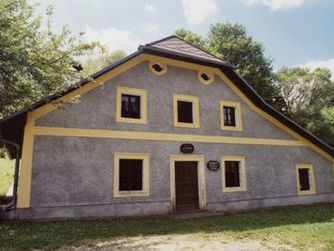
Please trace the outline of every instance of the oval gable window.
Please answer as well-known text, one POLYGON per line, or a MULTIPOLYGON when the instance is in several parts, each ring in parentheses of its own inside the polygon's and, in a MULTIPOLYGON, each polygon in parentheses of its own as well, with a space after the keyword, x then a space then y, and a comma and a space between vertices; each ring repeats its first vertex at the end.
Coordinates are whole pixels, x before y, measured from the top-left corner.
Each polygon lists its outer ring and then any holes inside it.
POLYGON ((167 65, 163 63, 157 62, 149 62, 149 66, 148 66, 150 71, 155 75, 157 76, 161 76, 165 74, 166 72, 167 74, 167 65))
POLYGON ((197 75, 199 80, 200 80, 200 82, 206 85, 207 85, 211 84, 214 80, 214 76, 212 72, 208 71, 200 70, 202 71, 199 71, 197 75))

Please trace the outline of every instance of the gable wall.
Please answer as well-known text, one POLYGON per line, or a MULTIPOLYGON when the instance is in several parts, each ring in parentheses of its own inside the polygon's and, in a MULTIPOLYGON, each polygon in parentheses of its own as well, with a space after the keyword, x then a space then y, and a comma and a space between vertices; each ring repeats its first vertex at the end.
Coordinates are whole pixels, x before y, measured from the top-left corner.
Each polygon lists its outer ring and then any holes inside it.
POLYGON ((159 77, 155 76, 148 71, 146 61, 115 78, 108 81, 103 87, 99 87, 85 94, 81 98, 80 103, 74 104, 67 104, 39 119, 36 124, 40 126, 45 126, 74 128, 124 130, 152 132, 179 133, 185 134, 206 135, 248 137, 280 139, 294 139, 253 111, 217 76, 212 84, 208 86, 203 85, 198 79, 196 71, 188 70, 170 66, 166 75, 159 77), (116 90, 117 86, 122 86, 146 89, 148 93, 148 121, 147 125, 142 125, 119 123, 115 123, 116 95, 116 90), (173 121, 173 94, 180 94, 191 95, 199 97, 200 111, 200 129, 178 128, 174 128, 173 121), (221 100, 241 102, 242 106, 243 132, 222 131, 220 128, 220 116, 219 101, 221 100))

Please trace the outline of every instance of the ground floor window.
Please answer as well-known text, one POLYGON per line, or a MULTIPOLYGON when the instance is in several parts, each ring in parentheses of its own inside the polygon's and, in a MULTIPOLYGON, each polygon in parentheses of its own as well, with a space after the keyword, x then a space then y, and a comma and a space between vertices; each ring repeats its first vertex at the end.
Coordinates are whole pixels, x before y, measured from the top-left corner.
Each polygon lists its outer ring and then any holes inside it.
POLYGON ((223 192, 238 192, 245 191, 247 190, 246 185, 246 180, 245 161, 245 157, 241 156, 223 156, 222 159, 222 182, 223 192))
POLYGON ((140 196, 149 196, 149 155, 140 153, 114 153, 114 196, 117 197, 140 196))
POLYGON ((311 164, 297 164, 296 167, 297 182, 298 194, 302 195, 307 194, 314 194, 315 192, 315 180, 314 176, 313 165, 311 164))

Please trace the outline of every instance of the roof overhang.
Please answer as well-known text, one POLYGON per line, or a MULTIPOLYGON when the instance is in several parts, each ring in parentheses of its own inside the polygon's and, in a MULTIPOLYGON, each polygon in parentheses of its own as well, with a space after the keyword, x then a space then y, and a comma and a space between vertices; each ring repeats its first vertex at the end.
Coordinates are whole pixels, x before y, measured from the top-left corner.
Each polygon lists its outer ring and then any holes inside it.
MULTIPOLYGON (((95 79, 114 69, 128 61, 133 59, 143 53, 196 64, 220 69, 247 98, 255 105, 263 111, 282 123, 302 137, 324 151, 334 159, 334 149, 318 138, 303 128, 286 116, 276 110, 264 101, 255 91, 235 70, 233 66, 224 62, 219 62, 212 60, 204 59, 159 48, 154 48, 150 46, 140 46, 136 52, 120 60, 98 72, 90 76, 91 79, 95 79)), ((77 89, 90 82, 90 80, 86 79, 81 81, 62 92, 48 97, 34 104, 29 108, 19 112, 10 117, 0 121, 0 136, 6 139, 19 144, 22 148, 24 129, 28 112, 38 108, 55 100, 77 89)), ((15 153, 8 144, 7 148, 11 156, 14 157, 15 153)))

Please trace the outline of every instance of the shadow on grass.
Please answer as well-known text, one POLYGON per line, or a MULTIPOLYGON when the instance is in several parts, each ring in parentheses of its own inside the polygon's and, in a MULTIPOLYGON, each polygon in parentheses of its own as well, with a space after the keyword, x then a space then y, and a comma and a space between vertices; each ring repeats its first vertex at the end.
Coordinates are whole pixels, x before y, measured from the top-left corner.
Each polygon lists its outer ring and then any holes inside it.
POLYGON ((244 213, 188 219, 177 219, 169 217, 152 219, 115 219, 93 220, 73 220, 51 221, 44 222, 40 221, 3 221, 0 225, 0 250, 15 249, 33 249, 46 247, 52 249, 66 245, 74 245, 79 244, 86 240, 104 240, 116 237, 129 237, 155 235, 177 234, 208 233, 234 232, 236 233, 259 230, 268 228, 293 225, 318 223, 333 222, 334 216, 334 204, 325 204, 323 205, 302 206, 280 209, 266 210, 244 213))

